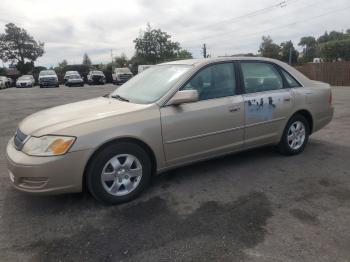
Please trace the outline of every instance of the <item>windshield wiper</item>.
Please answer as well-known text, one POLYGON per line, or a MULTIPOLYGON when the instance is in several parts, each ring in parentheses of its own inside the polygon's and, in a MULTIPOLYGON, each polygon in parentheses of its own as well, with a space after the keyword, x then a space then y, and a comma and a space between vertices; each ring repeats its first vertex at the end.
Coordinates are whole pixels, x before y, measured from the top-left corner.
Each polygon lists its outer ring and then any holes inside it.
POLYGON ((120 96, 121 95, 112 95, 109 97, 113 98, 121 100, 121 101, 130 102, 129 100, 125 98, 120 96))

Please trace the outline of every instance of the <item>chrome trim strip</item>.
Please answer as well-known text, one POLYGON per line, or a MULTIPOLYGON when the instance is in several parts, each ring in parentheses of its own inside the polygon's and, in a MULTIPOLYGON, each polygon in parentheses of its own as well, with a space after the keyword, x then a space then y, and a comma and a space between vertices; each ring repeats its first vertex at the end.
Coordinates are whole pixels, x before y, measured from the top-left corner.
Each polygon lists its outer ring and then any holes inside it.
POLYGON ((251 124, 247 125, 245 125, 246 129, 248 127, 252 127, 257 125, 266 124, 274 122, 279 121, 286 119, 286 117, 282 117, 274 119, 261 122, 251 124))
POLYGON ((165 144, 170 144, 184 141, 193 139, 205 137, 207 136, 219 134, 237 130, 249 127, 252 127, 257 125, 266 124, 278 121, 284 120, 287 117, 282 117, 271 120, 265 121, 247 125, 233 128, 227 129, 209 133, 199 135, 188 137, 178 139, 167 141, 166 140, 165 144))
POLYGON ((242 126, 238 127, 222 130, 209 133, 199 135, 183 138, 167 141, 166 140, 165 144, 169 144, 173 143, 180 142, 193 139, 205 137, 207 136, 219 134, 237 130, 245 128, 243 127, 245 126, 242 126))

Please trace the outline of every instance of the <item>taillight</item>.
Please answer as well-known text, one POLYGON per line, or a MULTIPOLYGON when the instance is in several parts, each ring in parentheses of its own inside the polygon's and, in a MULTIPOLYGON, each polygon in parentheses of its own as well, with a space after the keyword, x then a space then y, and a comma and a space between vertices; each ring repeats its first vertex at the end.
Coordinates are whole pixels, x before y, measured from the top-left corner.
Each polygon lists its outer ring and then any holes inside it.
POLYGON ((332 91, 330 91, 328 102, 331 107, 332 104, 332 91))

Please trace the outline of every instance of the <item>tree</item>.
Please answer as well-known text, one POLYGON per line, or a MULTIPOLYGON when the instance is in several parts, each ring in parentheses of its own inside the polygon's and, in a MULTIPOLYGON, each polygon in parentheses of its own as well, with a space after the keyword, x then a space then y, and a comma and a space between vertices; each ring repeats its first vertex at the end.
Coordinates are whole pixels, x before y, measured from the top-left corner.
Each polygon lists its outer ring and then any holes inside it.
POLYGON ((272 58, 276 59, 280 59, 281 58, 280 54, 281 50, 280 46, 274 43, 270 36, 263 36, 262 38, 262 42, 259 49, 259 53, 264 57, 272 58))
POLYGON ((327 31, 317 39, 317 42, 318 44, 328 42, 329 40, 329 36, 327 31))
POLYGON ((128 59, 124 53, 123 52, 120 56, 116 56, 114 59, 114 63, 116 67, 126 67, 128 63, 128 59))
POLYGON ((23 74, 28 72, 27 70, 33 69, 35 60, 44 54, 44 43, 35 41, 33 37, 24 29, 19 27, 12 23, 5 24, 5 33, 0 34, 0 59, 4 61, 10 61, 17 64, 17 69, 23 74))
POLYGON ((345 40, 341 40, 329 41, 320 45, 320 51, 321 57, 325 59, 330 61, 338 59, 350 60, 350 39, 343 39, 345 40))
POLYGON ((291 62, 291 64, 296 64, 298 59, 299 53, 294 47, 292 41, 285 41, 287 42, 282 42, 280 46, 281 46, 281 60, 288 63, 291 62), (291 59, 291 61, 288 60, 291 59))
POLYGON ((302 50, 303 55, 302 62, 312 62, 313 60, 317 55, 318 51, 317 42, 314 36, 306 36, 301 38, 299 44, 297 44, 303 48, 303 52, 302 50))
POLYGON ((57 65, 59 66, 57 67, 64 68, 68 65, 68 63, 66 59, 65 59, 57 65))
POLYGON ((171 36, 165 32, 164 32, 159 29, 152 29, 148 23, 146 31, 140 33, 140 36, 134 40, 136 53, 135 52, 135 56, 142 58, 146 61, 147 64, 155 64, 161 62, 172 60, 177 58, 177 55, 181 48, 179 42, 174 42, 170 40, 171 36))
POLYGON ((83 61, 82 64, 87 66, 91 66, 92 64, 91 60, 86 52, 83 57, 83 61))
POLYGON ((193 57, 191 53, 187 50, 186 49, 182 49, 178 52, 177 57, 179 59, 192 59, 193 57))

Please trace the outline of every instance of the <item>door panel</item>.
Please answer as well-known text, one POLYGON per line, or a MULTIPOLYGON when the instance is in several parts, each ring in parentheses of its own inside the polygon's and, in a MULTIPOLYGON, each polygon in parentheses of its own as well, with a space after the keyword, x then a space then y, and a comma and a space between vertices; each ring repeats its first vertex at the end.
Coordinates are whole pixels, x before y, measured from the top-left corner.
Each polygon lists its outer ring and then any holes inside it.
POLYGON ((242 148, 243 144, 244 130, 244 104, 242 95, 233 96, 206 100, 174 106, 168 106, 161 108, 161 116, 163 140, 164 148, 166 159, 169 165, 174 165, 186 162, 192 161, 222 153, 233 151, 242 148))
POLYGON ((245 119, 245 147, 251 147, 271 143, 277 142, 283 129, 288 116, 289 116, 293 106, 293 97, 290 89, 279 89, 281 90, 276 90, 258 93, 244 95, 245 119))
POLYGON ((257 61, 245 61, 240 63, 245 91, 244 97, 245 117, 245 147, 251 147, 278 142, 281 132, 283 129, 287 118, 290 114, 293 107, 293 96, 290 89, 285 88, 283 79, 280 73, 272 63, 257 61))

